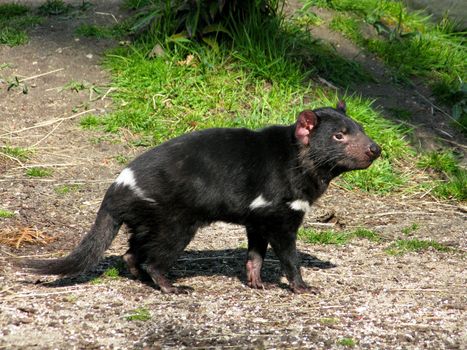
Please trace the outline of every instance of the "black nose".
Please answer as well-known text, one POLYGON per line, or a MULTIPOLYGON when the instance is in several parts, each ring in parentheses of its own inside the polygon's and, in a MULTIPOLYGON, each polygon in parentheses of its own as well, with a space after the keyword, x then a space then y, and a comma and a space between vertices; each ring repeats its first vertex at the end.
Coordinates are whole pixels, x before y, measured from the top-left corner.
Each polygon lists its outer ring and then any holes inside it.
POLYGON ((379 157, 381 153, 381 149, 377 144, 373 143, 371 144, 370 144, 369 148, 366 153, 367 155, 373 159, 375 159, 379 157))

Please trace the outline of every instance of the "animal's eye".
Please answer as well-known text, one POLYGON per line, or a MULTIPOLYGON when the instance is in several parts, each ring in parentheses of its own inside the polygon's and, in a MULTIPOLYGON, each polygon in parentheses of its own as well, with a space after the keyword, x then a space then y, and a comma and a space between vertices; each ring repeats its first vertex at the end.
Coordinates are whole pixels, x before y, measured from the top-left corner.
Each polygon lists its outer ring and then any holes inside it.
POLYGON ((344 137, 343 133, 339 132, 340 133, 337 133, 333 135, 334 139, 338 140, 339 141, 343 139, 344 137))

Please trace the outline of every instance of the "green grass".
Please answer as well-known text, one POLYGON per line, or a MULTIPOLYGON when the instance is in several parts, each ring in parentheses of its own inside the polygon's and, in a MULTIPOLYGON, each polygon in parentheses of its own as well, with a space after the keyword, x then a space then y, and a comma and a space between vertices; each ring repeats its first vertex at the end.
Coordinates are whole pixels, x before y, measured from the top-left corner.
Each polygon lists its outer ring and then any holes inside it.
POLYGON ((328 326, 331 325, 335 325, 340 323, 340 319, 339 318, 331 317, 324 317, 319 319, 319 323, 322 325, 328 326))
POLYGON ((362 228, 359 228, 351 232, 351 235, 358 238, 365 239, 375 242, 379 242, 381 239, 381 237, 375 232, 371 230, 362 228))
POLYGON ((89 84, 87 82, 83 81, 78 81, 72 80, 63 86, 62 90, 69 90, 77 92, 79 92, 88 88, 89 88, 89 84))
POLYGON ((417 166, 427 171, 431 171, 432 175, 435 179, 435 183, 431 182, 424 185, 428 188, 431 188, 433 194, 440 198, 451 199, 455 199, 461 201, 467 201, 467 173, 466 169, 460 166, 456 157, 452 152, 432 152, 422 155, 418 162, 417 166))
POLYGON ((13 17, 18 16, 25 15, 29 10, 27 6, 21 4, 11 3, 8 3, 4 4, 0 4, 0 17, 4 18, 5 17, 13 17))
POLYGON ((57 194, 61 195, 65 195, 70 193, 74 193, 78 191, 79 190, 81 186, 77 184, 72 184, 70 185, 61 185, 54 188, 54 190, 57 194))
POLYGON ((67 4, 62 0, 46 0, 38 9, 39 13, 42 15, 50 16, 51 15, 62 15, 67 14, 70 10, 71 12, 72 6, 68 4, 67 4))
POLYGON ((0 218, 11 218, 15 216, 15 213, 4 209, 0 209, 0 218))
POLYGON ((131 311, 131 313, 127 316, 124 318, 128 321, 147 321, 151 319, 151 315, 148 309, 144 308, 145 307, 141 307, 131 311))
POLYGON ((393 243, 385 250, 387 254, 392 255, 402 255, 406 253, 413 252, 418 252, 425 251, 431 249, 441 252, 447 252, 452 251, 452 248, 446 246, 433 240, 408 239, 400 239, 393 243))
POLYGON ((120 154, 114 157, 118 164, 125 165, 129 163, 130 159, 128 156, 120 154))
POLYGON ((102 125, 103 123, 102 118, 96 115, 90 114, 89 114, 80 119, 80 126, 84 129, 95 129, 102 125))
POLYGON ((110 28, 95 25, 91 24, 82 24, 75 30, 75 34, 78 36, 86 37, 99 38, 109 38, 113 37, 113 30, 110 28))
POLYGON ((432 87, 434 92, 439 99, 452 107, 452 113, 456 120, 456 124, 463 132, 467 134, 467 94, 466 90, 467 66, 467 50, 465 44, 465 32, 459 32, 454 25, 445 18, 437 24, 433 24, 425 14, 415 11, 409 11, 401 1, 362 0, 357 2, 352 0, 312 0, 308 2, 337 11, 330 24, 331 28, 342 33, 356 43, 381 57, 385 63, 393 68, 397 78, 405 81, 414 76, 425 77, 432 87), (377 37, 363 38, 361 28, 365 25, 372 25, 379 33, 377 37))
POLYGON ((8 3, 10 4, 0 4, 0 45, 16 46, 25 44, 30 40, 27 34, 27 30, 38 24, 43 20, 37 16, 31 15, 28 7, 20 4, 8 3))
POLYGON ((104 271, 103 276, 109 279, 117 279, 120 277, 120 273, 119 268, 115 267, 110 267, 104 271))
POLYGON ((27 168, 26 174, 27 176, 32 177, 48 177, 52 175, 53 174, 53 170, 52 169, 37 167, 33 167, 28 169, 27 168))
POLYGON ((124 0, 122 3, 122 7, 126 9, 130 9, 133 10, 138 9, 149 4, 152 1, 150 0, 124 0))
POLYGON ((0 147, 0 154, 2 153, 9 156, 17 159, 21 161, 25 161, 29 158, 32 153, 32 151, 28 149, 20 147, 8 146, 4 146, 0 147))
POLYGON ((0 44, 5 44, 11 47, 21 45, 28 43, 29 39, 27 33, 24 31, 9 27, 5 27, 0 29, 0 44))
POLYGON ((419 229, 419 225, 417 223, 413 223, 412 225, 405 227, 402 229, 402 233, 407 236, 411 236, 415 231, 419 229))
POLYGON ((347 347, 355 347, 358 343, 357 341, 352 338, 345 337, 340 339, 339 339, 337 343, 340 345, 347 347))
POLYGON ((340 245, 348 243, 352 239, 356 238, 367 239, 374 242, 378 242, 381 239, 379 235, 373 231, 367 229, 361 228, 356 229, 352 231, 319 230, 314 229, 310 228, 300 228, 298 234, 299 239, 311 244, 331 244, 340 245))
POLYGON ((337 232, 333 230, 318 231, 318 230, 303 228, 299 230, 298 237, 308 243, 313 244, 321 244, 319 245, 330 244, 341 245, 347 243, 350 238, 349 234, 342 232, 337 232))

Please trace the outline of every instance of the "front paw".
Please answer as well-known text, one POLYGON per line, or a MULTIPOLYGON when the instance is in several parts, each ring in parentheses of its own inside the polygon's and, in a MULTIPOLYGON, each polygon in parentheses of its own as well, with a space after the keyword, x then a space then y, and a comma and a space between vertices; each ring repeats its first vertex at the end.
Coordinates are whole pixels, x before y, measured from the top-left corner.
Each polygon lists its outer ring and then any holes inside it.
POLYGON ((319 289, 315 287, 309 286, 307 284, 303 283, 292 283, 290 284, 290 288, 294 294, 319 294, 319 289))

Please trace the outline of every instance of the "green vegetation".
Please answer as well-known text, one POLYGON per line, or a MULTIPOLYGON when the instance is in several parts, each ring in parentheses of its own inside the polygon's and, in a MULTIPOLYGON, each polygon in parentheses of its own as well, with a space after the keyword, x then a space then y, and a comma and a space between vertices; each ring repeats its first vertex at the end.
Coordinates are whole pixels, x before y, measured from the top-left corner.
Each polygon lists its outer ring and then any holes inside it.
POLYGON ((130 158, 128 156, 124 155, 120 155, 122 154, 115 156, 115 160, 116 160, 118 164, 125 165, 130 161, 130 158))
POLYGON ((307 229, 303 228, 299 230, 298 235, 299 238, 311 244, 344 244, 348 242, 350 238, 349 234, 342 232, 337 232, 333 230, 318 231, 313 229, 307 229))
POLYGON ((357 238, 367 239, 376 242, 380 241, 380 236, 373 231, 367 229, 361 228, 356 229, 352 231, 343 231, 339 232, 334 230, 326 230, 320 231, 315 229, 309 228, 300 228, 298 234, 299 239, 311 244, 335 244, 340 245, 344 244, 348 242, 352 239, 357 238))
POLYGON ((71 80, 71 81, 64 85, 62 89, 63 90, 69 90, 77 92, 87 89, 89 84, 87 82, 83 81, 79 82, 80 81, 71 80))
POLYGON ((120 273, 119 268, 115 267, 110 267, 104 271, 103 276, 104 276, 109 279, 116 279, 120 277, 120 273))
POLYGON ((374 231, 362 228, 358 228, 350 233, 351 236, 363 239, 366 239, 375 242, 379 242, 381 239, 381 237, 375 232, 374 231))
POLYGON ((25 15, 29 10, 25 5, 13 3, 8 3, 4 4, 0 4, 0 17, 13 17, 25 15))
POLYGON ((402 229, 402 233, 407 236, 411 236, 417 229, 418 231, 419 225, 417 223, 413 223, 411 226, 405 227, 402 229))
POLYGON ((122 273, 120 272, 123 268, 123 264, 121 263, 114 266, 110 267, 105 270, 100 276, 93 278, 90 282, 91 284, 96 285, 101 284, 107 281, 112 280, 118 279, 122 273))
POLYGON ((15 213, 4 209, 0 209, 0 218, 11 218, 15 216, 15 213))
POLYGON ((452 152, 432 152, 422 156, 418 162, 417 166, 423 169, 434 172, 435 175, 440 179, 435 182, 435 185, 427 184, 427 187, 431 187, 435 196, 442 198, 451 198, 462 201, 467 201, 467 170, 459 166, 458 162, 455 156, 452 152))
POLYGON ((151 319, 151 315, 149 311, 145 308, 143 306, 132 311, 131 312, 128 316, 124 317, 129 321, 147 321, 151 319))
POLYGON ((102 38, 109 38, 113 36, 113 32, 111 28, 104 27, 91 24, 82 24, 75 31, 76 35, 85 37, 102 38))
POLYGON ((77 299, 78 301, 78 296, 74 295, 75 294, 72 294, 64 296, 62 300, 72 304, 76 303, 77 299))
POLYGON ((52 175, 53 171, 52 169, 43 168, 39 167, 33 167, 28 169, 27 168, 26 174, 27 176, 34 177, 47 177, 52 175))
POLYGON ((103 124, 102 118, 96 115, 90 114, 85 116, 80 119, 80 126, 84 129, 94 129, 103 124))
POLYGON ((401 255, 410 252, 417 252, 424 251, 429 249, 433 249, 437 251, 443 252, 447 252, 452 251, 452 249, 444 245, 433 240, 407 239, 409 240, 401 239, 391 244, 385 251, 391 255, 401 255))
POLYGON ((331 317, 324 317, 319 319, 319 323, 326 326, 327 325, 335 325, 340 323, 340 319, 339 318, 331 317))
POLYGON ((352 338, 344 337, 345 338, 341 338, 337 343, 340 345, 347 347, 353 347, 357 345, 357 341, 352 338))
POLYGON ((38 9, 40 14, 45 16, 50 15, 62 15, 67 13, 72 9, 71 5, 67 4, 62 0, 46 0, 44 4, 40 5, 38 9))
POLYGON ((25 148, 8 146, 4 146, 0 147, 0 154, 3 154, 17 159, 21 161, 24 161, 28 159, 32 152, 31 150, 25 148))
POLYGON ((20 4, 11 3, 7 4, 0 4, 0 45, 16 46, 19 45, 26 44, 29 39, 27 34, 27 30, 35 25, 41 23, 41 18, 30 14, 28 7, 20 4))
POLYGON ((431 23, 428 16, 416 11, 408 11, 402 1, 363 0, 359 1, 347 0, 312 0, 308 3, 335 10, 336 14, 330 23, 332 29, 339 31, 358 44, 381 57, 394 71, 398 78, 407 82, 410 77, 415 76, 426 77, 438 98, 447 104, 453 106, 452 113, 458 126, 463 132, 467 132, 467 86, 465 82, 467 77, 467 52, 465 44, 465 32, 458 31, 453 23, 446 18, 437 24, 431 23), (365 39, 362 30, 362 26, 373 26, 379 34, 365 39))
POLYGON ((77 192, 80 188, 81 186, 76 184, 73 184, 69 185, 61 185, 54 188, 54 190, 57 194, 61 195, 65 195, 71 193, 77 192))

